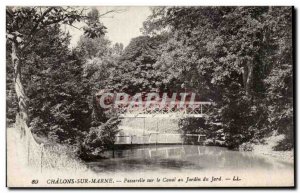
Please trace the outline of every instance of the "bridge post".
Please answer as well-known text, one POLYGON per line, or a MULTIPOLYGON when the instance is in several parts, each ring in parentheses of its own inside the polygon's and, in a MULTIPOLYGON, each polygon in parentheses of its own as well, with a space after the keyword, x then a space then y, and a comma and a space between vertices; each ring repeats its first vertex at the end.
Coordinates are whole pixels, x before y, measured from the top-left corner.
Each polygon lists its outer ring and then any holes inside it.
POLYGON ((30 165, 30 140, 28 136, 27 138, 27 157, 28 165, 30 165))
POLYGON ((203 109, 202 108, 203 104, 200 104, 201 114, 203 114, 203 109))
POLYGON ((44 149, 44 145, 43 142, 40 146, 40 154, 41 152, 40 157, 40 171, 42 174, 43 166, 43 159, 44 149))
POLYGON ((143 128, 144 126, 143 131, 143 136, 142 141, 143 139, 143 146, 145 143, 145 139, 144 141, 145 133, 145 116, 143 119, 143 128))
POLYGON ((157 119, 156 132, 156 141, 155 145, 157 145, 158 131, 158 121, 157 119))

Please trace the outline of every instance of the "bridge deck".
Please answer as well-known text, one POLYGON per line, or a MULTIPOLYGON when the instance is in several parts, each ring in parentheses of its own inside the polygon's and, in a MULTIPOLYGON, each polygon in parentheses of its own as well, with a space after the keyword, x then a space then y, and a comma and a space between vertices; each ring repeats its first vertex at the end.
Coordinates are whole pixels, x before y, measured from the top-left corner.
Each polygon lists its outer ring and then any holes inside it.
POLYGON ((129 144, 133 145, 142 144, 183 144, 184 142, 184 138, 190 137, 194 137, 195 138, 195 142, 200 143, 204 138, 205 140, 206 135, 198 134, 187 134, 183 135, 181 134, 161 133, 148 133, 150 134, 140 135, 120 135, 116 136, 116 140, 115 144, 121 145, 122 144, 129 144))
POLYGON ((159 118, 167 118, 171 119, 182 118, 192 117, 196 118, 200 118, 204 116, 204 114, 185 114, 173 113, 161 114, 163 113, 153 114, 140 114, 128 113, 126 114, 120 114, 119 116, 122 118, 154 118, 152 117, 159 118))

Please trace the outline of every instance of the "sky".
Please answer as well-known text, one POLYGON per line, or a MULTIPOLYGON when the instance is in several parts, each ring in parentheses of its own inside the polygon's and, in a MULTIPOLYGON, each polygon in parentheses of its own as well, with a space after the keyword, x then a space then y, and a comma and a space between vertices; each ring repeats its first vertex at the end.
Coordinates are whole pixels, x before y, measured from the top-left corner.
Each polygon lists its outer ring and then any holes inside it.
MULTIPOLYGON (((101 21, 107 28, 107 33, 106 35, 113 44, 118 42, 119 43, 123 43, 124 46, 127 46, 132 38, 142 35, 140 28, 142 28, 144 22, 151 13, 150 8, 142 6, 133 6, 129 7, 97 7, 101 15, 102 14, 110 10, 123 10, 119 13, 113 13, 106 15, 102 17, 101 21)), ((71 36, 72 36, 71 41, 71 47, 75 47, 80 37, 83 33, 83 31, 69 26, 65 26, 65 30, 69 31, 71 36)), ((78 23, 74 25, 80 28, 85 24, 78 23)))

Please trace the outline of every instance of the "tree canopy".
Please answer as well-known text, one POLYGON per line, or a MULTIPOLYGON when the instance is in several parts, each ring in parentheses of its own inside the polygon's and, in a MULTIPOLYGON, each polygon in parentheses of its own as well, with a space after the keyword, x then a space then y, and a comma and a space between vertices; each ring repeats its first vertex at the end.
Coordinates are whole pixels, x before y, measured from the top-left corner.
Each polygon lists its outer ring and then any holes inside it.
POLYGON ((179 91, 182 87, 200 95, 202 101, 213 101, 215 105, 212 111, 206 119, 188 119, 179 121, 184 133, 201 132, 200 125, 207 129, 206 134, 209 136, 222 138, 228 147, 236 149, 245 142, 260 142, 271 133, 284 134, 286 138, 278 145, 277 150, 287 150, 293 147, 293 55, 292 7, 227 7, 154 7, 151 14, 143 25, 143 35, 133 38, 125 49, 122 43, 113 43, 105 36, 106 28, 101 21, 101 17, 106 14, 94 9, 88 11, 83 8, 73 7, 8 7, 6 11, 7 25, 7 102, 7 121, 11 124, 14 120, 14 114, 19 113, 32 129, 33 133, 59 143, 73 144, 80 143, 81 150, 91 154, 102 151, 106 143, 113 144, 119 121, 106 114, 97 103, 95 94, 102 89, 108 89, 133 95, 139 92, 147 92, 155 90, 166 91, 179 91), (84 22, 83 34, 74 49, 69 49, 70 35, 62 30, 61 25, 68 25, 74 27, 75 22, 84 22))
POLYGON ((223 125, 227 143, 230 147, 235 148, 244 142, 258 140, 272 131, 286 134, 288 145, 284 148, 291 148, 293 143, 291 138, 293 130, 293 93, 292 70, 293 63, 292 56, 292 7, 163 7, 153 8, 152 14, 144 24, 144 32, 154 36, 164 33, 169 33, 169 40, 162 46, 163 50, 155 65, 160 66, 169 84, 173 80, 185 82, 195 91, 216 102, 216 110, 211 116, 213 121, 218 119, 223 125), (284 121, 285 126, 278 126, 284 121))

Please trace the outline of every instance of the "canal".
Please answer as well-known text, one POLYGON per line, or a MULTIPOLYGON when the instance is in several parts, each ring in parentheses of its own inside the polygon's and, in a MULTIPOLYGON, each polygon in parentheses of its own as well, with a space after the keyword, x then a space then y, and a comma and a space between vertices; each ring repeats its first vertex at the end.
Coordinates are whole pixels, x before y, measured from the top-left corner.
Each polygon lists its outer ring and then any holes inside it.
POLYGON ((89 162, 87 164, 90 169, 97 173, 116 173, 121 172, 125 173, 136 172, 160 172, 158 173, 167 172, 183 172, 220 171, 232 171, 237 170, 246 172, 252 170, 266 172, 278 171, 293 172, 293 164, 291 163, 281 161, 270 157, 259 155, 249 152, 232 151, 222 147, 193 145, 141 145, 128 148, 117 149, 114 151, 108 151, 104 153, 105 158, 97 161, 89 162))

